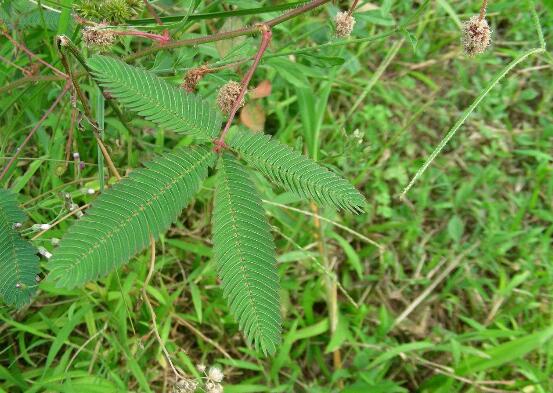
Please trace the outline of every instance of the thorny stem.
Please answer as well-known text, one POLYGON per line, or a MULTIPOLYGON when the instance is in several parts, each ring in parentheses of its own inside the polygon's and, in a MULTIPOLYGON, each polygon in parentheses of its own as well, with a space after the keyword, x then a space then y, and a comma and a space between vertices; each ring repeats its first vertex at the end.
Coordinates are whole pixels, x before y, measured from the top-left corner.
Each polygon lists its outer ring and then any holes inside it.
POLYGON ((0 29, 1 34, 7 38, 14 46, 23 51, 31 58, 35 60, 49 68, 55 73, 67 80, 68 76, 47 62, 43 60, 31 51, 22 43, 18 42, 6 32, 0 29))
POLYGON ((27 144, 38 129, 46 119, 53 111, 57 105, 58 105, 65 94, 69 89, 71 85, 69 82, 67 82, 61 93, 50 107, 36 124, 33 128, 29 133, 25 139, 17 149, 14 154, 10 160, 6 165, 0 174, 0 182, 8 172, 10 168, 17 159, 23 149, 27 144))
POLYGON ((233 105, 227 121, 223 130, 218 139, 214 141, 215 147, 215 152, 219 152, 225 146, 224 139, 231 125, 242 100, 244 98, 248 85, 261 59, 269 44, 272 37, 272 32, 269 26, 263 24, 257 26, 262 32, 262 38, 260 46, 255 56, 254 61, 241 82, 241 90, 239 95, 233 105))
POLYGON ((479 19, 481 21, 485 18, 487 10, 488 0, 483 0, 482 3, 480 10, 479 19))
MULTIPOLYGON (((126 62, 131 61, 161 50, 166 50, 186 46, 196 45, 234 38, 240 36, 253 34, 259 31, 258 25, 255 26, 247 27, 225 32, 221 32, 201 37, 174 41, 162 46, 151 47, 139 52, 130 55, 124 58, 126 62)), ((326 3, 330 2, 330 0, 313 0, 307 4, 292 10, 280 16, 262 23, 264 25, 271 28, 279 24, 318 7, 326 3)))

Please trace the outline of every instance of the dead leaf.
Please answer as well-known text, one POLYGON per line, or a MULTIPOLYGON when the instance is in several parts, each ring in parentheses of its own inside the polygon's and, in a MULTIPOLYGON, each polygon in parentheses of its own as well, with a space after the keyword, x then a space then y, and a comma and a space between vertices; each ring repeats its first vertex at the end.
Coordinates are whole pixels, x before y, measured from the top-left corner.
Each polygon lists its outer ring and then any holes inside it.
POLYGON ((266 97, 270 95, 272 90, 272 85, 270 81, 268 80, 264 80, 260 82, 258 86, 251 90, 249 94, 252 99, 258 99, 266 97))
POLYGON ((264 109, 260 104, 256 103, 247 103, 243 108, 240 114, 240 119, 243 124, 252 131, 259 132, 263 130, 265 125, 266 115, 264 109))

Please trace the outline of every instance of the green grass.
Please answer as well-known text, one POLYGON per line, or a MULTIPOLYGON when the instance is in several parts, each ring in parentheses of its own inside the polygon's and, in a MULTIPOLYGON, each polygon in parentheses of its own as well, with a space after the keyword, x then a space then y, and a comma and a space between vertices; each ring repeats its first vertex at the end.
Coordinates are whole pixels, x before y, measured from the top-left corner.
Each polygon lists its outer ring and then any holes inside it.
MULTIPOLYGON (((494 43, 488 52, 472 59, 461 55, 459 23, 478 11, 479 2, 442 1, 426 3, 418 12, 410 2, 375 2, 381 9, 359 14, 352 40, 346 45, 332 37, 330 18, 336 11, 335 5, 277 26, 272 46, 254 77, 254 85, 267 78, 272 82, 272 95, 259 101, 267 114, 265 132, 305 152, 353 181, 369 202, 366 213, 357 216, 326 210, 317 211, 326 219, 315 224, 312 206, 271 187, 260 175, 254 177, 264 199, 277 244, 284 326, 282 347, 273 358, 265 358, 248 348, 221 295, 210 245, 210 204, 217 184, 211 178, 174 227, 157 244, 155 272, 145 289, 157 315, 157 328, 175 366, 190 376, 199 376, 196 364, 219 364, 225 371, 225 392, 465 392, 502 391, 547 393, 553 391, 553 299, 553 166, 552 65, 550 53, 531 54, 499 81, 465 119, 465 111, 516 57, 542 45, 528 2, 490 1, 489 20, 494 31, 494 43), (464 121, 402 200, 398 197, 458 120, 464 121), (338 350, 344 367, 338 369, 332 359, 338 350), (336 290, 336 311, 331 311, 336 290)), ((0 392, 171 392, 173 373, 154 334, 151 316, 140 294, 148 273, 149 256, 146 252, 104 280, 70 291, 43 284, 31 306, 19 311, 0 305, 0 392)), ((16 190, 32 223, 54 222, 63 211, 62 190, 81 206, 95 199, 86 189, 100 190, 97 147, 85 119, 75 129, 68 163, 65 148, 71 124, 71 104, 68 96, 41 126, 9 175, 7 185, 16 190), (80 171, 71 158, 75 150, 86 164, 80 171)), ((40 81, 0 94, 0 168, 6 162, 64 87, 61 81, 40 81)), ((173 148, 182 137, 127 114, 132 129, 128 130, 108 105, 95 116, 105 122, 104 139, 121 174, 160 152, 173 148)), ((206 62, 222 64, 230 58, 218 59, 215 43, 157 54, 136 62, 179 84, 186 69, 206 62)), ((45 30, 39 25, 14 34, 45 60, 61 68, 51 44, 56 31, 45 30)), ((200 94, 212 100, 225 80, 239 78, 227 70, 204 77, 199 87, 200 94)), ((51 238, 61 238, 74 218, 67 219, 32 242, 53 251, 51 238)), ((20 66, 29 67, 29 58, 2 39, 0 56, 20 66)), ((553 10, 537 5, 545 43, 553 42, 553 10)), ((3 87, 24 76, 21 71, 0 59, 0 83, 3 87)), ((82 77, 83 88, 89 95, 94 108, 104 108, 92 82, 82 77)), ((255 52, 256 38, 252 37, 228 56, 242 57, 255 52)), ((206 34, 225 20, 188 19, 206 34)), ((222 12, 221 2, 200 2, 197 13, 222 12)), ((233 1, 241 9, 270 6, 273 2, 233 1)), ((169 15, 186 15, 188 2, 181 2, 169 15)), ((128 41, 118 48, 137 50, 139 40, 128 41)), ((53 75, 42 66, 40 75, 53 75)), ((42 1, 55 9, 58 2, 42 1)), ((64 12, 62 26, 70 25, 64 12)))

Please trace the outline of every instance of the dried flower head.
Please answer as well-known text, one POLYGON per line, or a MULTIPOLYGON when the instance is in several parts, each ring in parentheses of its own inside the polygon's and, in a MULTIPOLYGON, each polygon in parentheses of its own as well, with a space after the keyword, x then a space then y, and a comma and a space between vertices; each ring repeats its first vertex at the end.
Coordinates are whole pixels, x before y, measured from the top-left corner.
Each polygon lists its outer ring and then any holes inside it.
MULTIPOLYGON (((229 114, 231 111, 234 104, 238 98, 242 87, 240 83, 235 81, 230 81, 223 86, 219 91, 217 98, 217 103, 221 111, 225 114, 229 114)), ((244 105, 244 99, 243 96, 238 107, 241 107, 244 105)))
POLYGON ((202 78, 208 71, 210 69, 205 65, 189 70, 186 74, 183 82, 181 85, 185 91, 192 93, 196 91, 196 87, 199 82, 202 78))
POLYGON ((219 383, 223 381, 224 375, 220 368, 213 366, 214 367, 210 367, 208 371, 208 378, 213 381, 219 383))
POLYGON ((350 36, 356 21, 355 21, 354 17, 350 15, 347 11, 341 11, 343 12, 338 12, 335 18, 335 28, 336 36, 340 38, 344 38, 350 36))
POLYGON ((489 45, 491 40, 491 31, 485 18, 475 15, 465 22, 462 29, 462 42, 465 54, 472 56, 483 53, 489 45))
POLYGON ((114 44, 116 38, 116 34, 112 31, 104 28, 106 26, 103 24, 98 24, 100 25, 85 28, 82 33, 84 42, 87 46, 92 47, 96 47, 102 49, 110 48, 109 47, 114 44))
POLYGON ((194 380, 190 379, 182 379, 175 383, 174 388, 174 392, 177 393, 191 393, 195 392, 198 386, 198 382, 194 380))
POLYGON ((222 385, 221 384, 209 381, 205 384, 205 387, 206 393, 223 393, 224 390, 222 385))

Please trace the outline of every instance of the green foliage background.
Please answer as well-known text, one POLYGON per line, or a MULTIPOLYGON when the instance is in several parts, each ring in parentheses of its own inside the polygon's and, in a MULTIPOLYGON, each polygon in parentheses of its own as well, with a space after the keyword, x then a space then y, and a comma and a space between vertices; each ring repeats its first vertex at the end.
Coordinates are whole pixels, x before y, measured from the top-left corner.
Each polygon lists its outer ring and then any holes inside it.
MULTIPOLYGON (((461 55, 459 23, 478 11, 479 2, 436 0, 417 11, 423 2, 376 1, 358 13, 353 37, 346 46, 332 36, 331 18, 343 2, 275 27, 275 39, 254 78, 254 85, 267 78, 272 84, 272 95, 259 100, 267 116, 265 131, 282 142, 299 148, 353 182, 370 203, 363 215, 339 215, 330 208, 317 212, 327 219, 315 226, 312 207, 291 193, 274 189, 258 174, 253 179, 262 196, 279 252, 277 259, 282 289, 283 346, 272 359, 263 357, 247 346, 225 303, 212 258, 210 202, 218 185, 211 176, 175 225, 159 240, 155 275, 146 289, 154 304, 161 336, 176 364, 188 374, 198 376, 197 363, 220 364, 225 372, 225 392, 412 392, 477 392, 489 387, 509 391, 552 392, 553 365, 551 296, 553 287, 552 253, 553 147, 551 55, 534 56, 519 65, 490 92, 402 202, 396 198, 464 110, 506 64, 523 51, 540 46, 528 2, 491 1, 488 15, 495 37, 489 52, 473 59, 461 55), (331 264, 342 289, 338 290, 338 324, 332 334, 328 314, 326 286, 330 279, 324 260, 331 264), (449 272, 399 324, 394 321, 449 268, 449 272), (336 370, 332 352, 339 349, 344 367, 336 370), (393 28, 406 21, 402 31, 393 28)), ((160 392, 172 389, 171 372, 152 333, 150 315, 139 295, 149 267, 146 253, 103 280, 71 291, 43 283, 32 305, 20 311, 0 306, 0 392, 160 392)), ((86 124, 74 133, 84 168, 79 174, 73 161, 66 162, 65 144, 71 123, 71 105, 68 97, 40 128, 11 173, 10 184, 33 223, 46 223, 57 219, 64 203, 58 192, 69 192, 80 206, 96 198, 87 189, 98 190, 97 148, 86 124)), ((0 166, 3 166, 61 90, 64 82, 47 80, 0 91, 0 166)), ((104 136, 121 173, 177 146, 188 146, 193 141, 133 116, 131 133, 106 106, 104 136)), ((259 39, 249 37, 233 45, 221 59, 215 43, 163 52, 137 62, 177 86, 187 69, 204 63, 219 64, 253 54, 259 39)), ((53 43, 55 33, 73 34, 76 28, 65 13, 26 16, 17 37, 42 58, 61 68, 53 43)), ((193 19, 191 35, 220 28, 230 15, 219 1, 199 2, 199 13, 223 12, 215 20, 193 19)), ((237 75, 228 70, 206 76, 199 85, 199 94, 213 101, 217 88, 237 75)), ((68 219, 32 242, 52 251, 52 238, 61 238, 71 223, 68 219)), ((0 90, 24 76, 19 69, 0 60, 0 90)), ((11 43, 2 38, 0 55, 22 67, 29 67, 29 57, 15 53, 11 43)), ((547 4, 537 3, 546 41, 551 43, 553 14, 547 4)), ((168 15, 185 14, 188 1, 158 3, 168 15)), ((118 56, 138 49, 145 41, 124 39, 115 51, 118 56)), ((232 1, 237 9, 274 5, 268 1, 232 1)), ((83 87, 94 103, 98 90, 83 78, 83 87)), ((49 6, 66 10, 72 1, 42 1, 49 6)), ((2 19, 12 18, 11 11, 2 3, 2 19)), ((245 25, 259 19, 242 15, 245 25)), ((276 11, 261 15, 265 19, 278 15, 276 11)))

